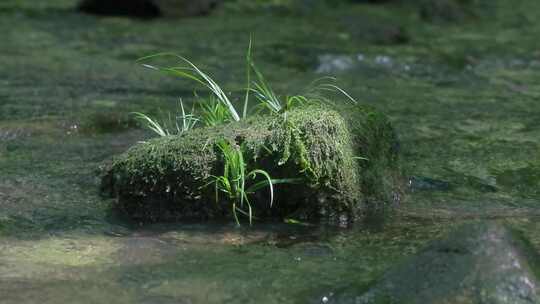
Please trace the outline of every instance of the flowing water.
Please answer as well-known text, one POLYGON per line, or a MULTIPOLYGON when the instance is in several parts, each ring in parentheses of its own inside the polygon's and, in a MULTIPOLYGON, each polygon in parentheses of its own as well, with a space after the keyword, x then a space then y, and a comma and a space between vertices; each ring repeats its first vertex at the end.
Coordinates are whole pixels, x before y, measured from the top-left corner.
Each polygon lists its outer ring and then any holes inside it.
POLYGON ((75 13, 73 0, 30 1, 3 0, 0 9, 0 303, 317 303, 345 290, 361 293, 383 272, 455 226, 468 221, 489 220, 504 222, 523 232, 540 253, 540 49, 535 38, 540 34, 540 2, 521 0, 478 1, 479 14, 456 22, 427 22, 419 19, 416 8, 403 6, 349 5, 328 9, 317 7, 292 12, 268 9, 253 11, 227 6, 211 16, 178 20, 136 20, 115 17, 99 18, 75 13), (264 223, 238 229, 231 222, 140 225, 114 215, 107 200, 100 197, 98 171, 103 162, 151 135, 137 127, 129 113, 135 111, 155 113, 175 109, 179 97, 190 100, 192 84, 144 70, 133 61, 142 56, 168 50, 185 56, 204 67, 229 90, 240 95, 244 82, 244 57, 250 34, 254 37, 254 58, 277 92, 298 93, 314 79, 327 75, 337 75, 339 84, 359 100, 388 114, 400 135, 405 174, 411 178, 408 198, 395 210, 350 228, 264 223))

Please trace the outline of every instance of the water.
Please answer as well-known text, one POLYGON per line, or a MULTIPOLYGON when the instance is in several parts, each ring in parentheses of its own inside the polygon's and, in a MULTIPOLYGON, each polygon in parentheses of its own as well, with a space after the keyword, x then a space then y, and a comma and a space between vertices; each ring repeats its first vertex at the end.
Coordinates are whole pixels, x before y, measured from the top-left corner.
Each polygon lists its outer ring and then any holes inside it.
POLYGON ((528 38, 540 35, 539 5, 533 1, 491 1, 482 17, 457 24, 434 24, 418 21, 411 9, 374 6, 342 7, 301 16, 279 12, 247 13, 220 11, 212 17, 177 20, 138 21, 121 18, 97 18, 73 13, 73 0, 50 0, 35 4, 9 0, 0 3, 0 28, 3 34, 0 49, 0 237, 0 302, 10 303, 314 303, 345 290, 360 293, 389 267, 417 251, 426 243, 465 221, 492 220, 504 222, 523 232, 540 252, 539 162, 540 132, 538 98, 540 94, 540 54, 535 42, 528 38), (364 57, 349 69, 335 71, 341 85, 361 102, 370 104, 390 116, 401 138, 405 173, 425 181, 443 181, 444 189, 426 186, 414 190, 398 209, 384 219, 374 218, 348 229, 257 222, 253 228, 235 228, 231 223, 190 223, 144 226, 121 219, 110 211, 110 202, 98 196, 98 168, 105 161, 151 135, 135 127, 129 111, 156 112, 175 108, 178 96, 190 101, 191 83, 158 75, 137 66, 133 61, 140 56, 168 50, 182 54, 208 69, 226 87, 235 93, 244 86, 244 57, 249 38, 248 28, 253 30, 255 59, 277 92, 301 93, 303 87, 318 77, 317 66, 320 56, 364 57), (357 28, 372 28, 382 23, 404 26, 411 42, 391 45, 357 32, 357 28))

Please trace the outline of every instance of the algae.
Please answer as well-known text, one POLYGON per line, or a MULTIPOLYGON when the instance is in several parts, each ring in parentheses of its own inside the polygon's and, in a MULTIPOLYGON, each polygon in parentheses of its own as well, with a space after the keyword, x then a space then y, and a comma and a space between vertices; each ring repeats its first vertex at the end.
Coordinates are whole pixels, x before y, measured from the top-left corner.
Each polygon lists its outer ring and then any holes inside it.
MULTIPOLYGON (((68 266, 86 266, 98 263, 103 263, 112 262, 112 255, 118 250, 119 246, 112 241, 101 237, 93 237, 77 240, 66 238, 51 237, 47 239, 6 243, 4 242, 0 243, 1 255, 1 259, 13 265, 17 265, 21 268, 15 271, 11 271, 11 275, 16 275, 19 270, 23 269, 22 264, 29 263, 68 266)), ((2 269, 1 272, 6 276, 9 272, 2 269)))

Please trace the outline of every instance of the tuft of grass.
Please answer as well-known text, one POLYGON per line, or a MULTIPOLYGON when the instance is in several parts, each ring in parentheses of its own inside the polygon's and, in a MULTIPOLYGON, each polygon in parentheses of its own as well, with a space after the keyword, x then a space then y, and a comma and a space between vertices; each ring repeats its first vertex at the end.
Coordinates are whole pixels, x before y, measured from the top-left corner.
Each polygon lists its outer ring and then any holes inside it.
POLYGON ((183 115, 177 116, 173 120, 169 113, 168 120, 161 122, 151 117, 146 114, 139 112, 134 112, 131 114, 135 115, 135 118, 142 122, 146 127, 161 137, 177 134, 181 134, 190 130, 194 128, 199 120, 194 114, 193 109, 190 113, 186 113, 182 100, 181 99, 179 103, 181 114, 183 115))
POLYGON ((200 109, 200 114, 201 120, 205 126, 215 126, 223 124, 227 122, 231 121, 232 118, 229 111, 227 109, 222 103, 218 102, 214 96, 211 96, 207 99, 199 99, 200 109))
POLYGON ((273 184, 280 181, 274 181, 266 171, 259 169, 252 170, 248 172, 246 168, 246 164, 243 156, 244 152, 243 146, 234 146, 224 139, 216 143, 223 156, 224 162, 223 174, 219 176, 212 176, 215 187, 216 203, 219 202, 219 193, 225 193, 227 200, 231 202, 233 215, 238 226, 240 226, 240 222, 237 213, 238 212, 244 215, 248 216, 250 225, 252 225, 253 213, 252 205, 249 200, 250 195, 263 188, 267 187, 270 192, 270 197, 269 206, 272 207, 273 203, 274 189, 273 184), (254 183, 248 186, 245 184, 249 181, 255 181, 258 176, 262 176, 263 180, 254 183))
POLYGON ((251 76, 252 50, 252 38, 250 37, 248 48, 246 56, 246 83, 247 81, 245 96, 244 98, 243 115, 244 120, 247 116, 248 107, 250 94, 251 76))
MULTIPOLYGON (((293 95, 280 99, 266 80, 262 73, 258 70, 252 57, 252 39, 250 38, 249 44, 246 54, 246 75, 247 85, 245 91, 242 113, 241 117, 233 104, 222 88, 210 76, 189 60, 181 56, 170 53, 160 53, 140 58, 136 61, 145 67, 190 80, 210 90, 211 96, 205 99, 195 95, 201 104, 202 119, 207 126, 213 126, 230 121, 238 121, 242 118, 246 118, 248 114, 248 109, 251 93, 255 96, 259 103, 255 108, 267 110, 271 113, 282 114, 286 117, 286 112, 292 108, 310 102, 320 102, 331 103, 330 99, 325 96, 325 92, 340 93, 353 103, 357 103, 355 99, 343 89, 332 83, 337 80, 332 77, 323 77, 312 82, 306 95, 293 95), (172 57, 179 59, 181 66, 162 67, 145 63, 152 59, 165 56, 172 57), (255 78, 252 82, 252 72, 255 78)), ((145 122, 149 128, 161 136, 170 132, 148 116, 139 113, 138 117, 145 122)), ((186 117, 185 112, 181 116, 186 117)))
POLYGON ((337 80, 335 77, 327 76, 313 80, 308 87, 306 96, 309 100, 323 103, 333 103, 334 101, 326 96, 326 92, 336 93, 340 94, 346 97, 346 100, 352 104, 358 104, 358 102, 348 93, 345 90, 334 84, 337 80))
POLYGON ((164 137, 170 135, 170 134, 169 130, 156 120, 145 114, 140 112, 135 112, 131 113, 136 116, 134 117, 139 120, 143 123, 144 123, 146 127, 155 133, 159 136, 164 137))
POLYGON ((286 118, 287 111, 296 106, 307 103, 309 101, 307 97, 302 95, 286 96, 283 101, 277 96, 262 74, 258 69, 253 61, 248 57, 249 62, 248 63, 251 69, 254 73, 257 79, 252 83, 253 87, 248 87, 248 91, 252 91, 259 102, 259 107, 268 110, 272 113, 279 114, 284 114, 286 118))
POLYGON ((286 115, 286 112, 294 107, 311 102, 333 103, 334 102, 323 93, 328 92, 338 93, 346 97, 346 100, 357 105, 357 101, 343 89, 331 82, 338 81, 333 77, 325 77, 317 79, 311 83, 308 89, 308 94, 304 95, 298 95, 286 96, 283 101, 277 96, 262 74, 257 68, 254 62, 248 57, 250 67, 256 75, 256 80, 252 83, 253 87, 249 87, 248 90, 254 93, 255 97, 259 100, 259 106, 270 111, 272 113, 281 113, 286 115))
POLYGON ((256 76, 257 80, 253 82, 253 88, 250 87, 249 90, 253 92, 255 96, 259 101, 261 105, 269 110, 274 113, 281 113, 283 109, 283 105, 263 76, 255 66, 254 62, 250 62, 250 65, 256 76))
POLYGON ((194 128, 199 120, 194 113, 194 109, 192 108, 191 112, 187 114, 186 113, 182 100, 180 99, 181 116, 179 118, 180 118, 182 123, 180 128, 179 124, 178 126, 178 116, 175 122, 177 133, 178 134, 180 134, 188 131, 194 128))
POLYGON ((234 121, 239 121, 240 117, 237 112, 234 106, 223 90, 209 75, 204 72, 193 63, 184 57, 170 53, 161 53, 144 57, 137 60, 137 62, 142 62, 153 58, 167 56, 172 56, 178 58, 183 66, 175 67, 160 67, 148 64, 143 64, 144 67, 163 72, 186 79, 194 81, 197 83, 210 90, 220 103, 221 103, 226 107, 234 121))

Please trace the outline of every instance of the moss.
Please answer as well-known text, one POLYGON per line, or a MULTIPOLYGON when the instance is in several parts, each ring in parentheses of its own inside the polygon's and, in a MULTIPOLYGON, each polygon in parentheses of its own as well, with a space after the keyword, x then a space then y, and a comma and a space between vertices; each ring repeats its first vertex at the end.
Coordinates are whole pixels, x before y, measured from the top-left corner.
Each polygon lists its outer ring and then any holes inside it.
MULTIPOLYGON (((304 108, 292 110, 285 116, 255 116, 240 122, 212 128, 195 129, 183 135, 158 138, 135 146, 115 160, 107 170, 102 182, 103 191, 117 197, 117 208, 139 220, 162 220, 184 218, 208 218, 226 216, 229 209, 228 204, 214 202, 213 186, 208 186, 211 176, 220 174, 223 166, 219 153, 215 148, 215 143, 223 138, 232 142, 245 145, 247 162, 251 168, 262 168, 270 173, 273 178, 301 178, 301 185, 295 184, 277 185, 277 206, 271 210, 266 207, 255 208, 259 216, 293 216, 305 219, 325 218, 333 220, 353 219, 361 215, 369 202, 379 206, 392 201, 399 191, 396 139, 390 125, 384 116, 361 107, 348 107, 334 108, 318 105, 311 105, 304 108), (368 161, 359 161, 354 156, 368 156, 368 161)), ((255 205, 268 201, 263 192, 255 200, 255 205)))

